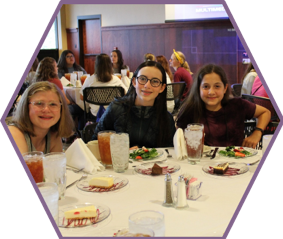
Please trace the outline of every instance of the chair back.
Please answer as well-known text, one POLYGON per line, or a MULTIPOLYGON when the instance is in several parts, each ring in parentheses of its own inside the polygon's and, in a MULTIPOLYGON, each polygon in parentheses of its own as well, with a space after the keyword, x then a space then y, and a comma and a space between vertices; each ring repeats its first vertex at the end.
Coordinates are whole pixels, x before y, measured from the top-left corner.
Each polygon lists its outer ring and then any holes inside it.
POLYGON ((177 113, 179 108, 181 104, 181 99, 185 90, 186 84, 185 82, 173 82, 175 83, 171 83, 167 84, 167 98, 166 96, 167 101, 174 100, 175 102, 175 104, 174 109, 172 113, 173 115, 177 113))
MULTIPOLYGON (((84 111, 85 124, 88 120, 87 114, 88 110, 86 104, 87 103, 103 106, 105 105, 109 105, 116 98, 117 98, 121 97, 125 95, 125 91, 123 87, 119 86, 109 86, 105 87, 86 87, 83 91, 84 111)), ((90 119, 90 121, 95 121, 92 119, 90 119)), ((90 111, 89 114, 91 114, 90 111)))
POLYGON ((82 132, 82 139, 84 142, 86 144, 93 139, 92 138, 92 137, 94 133, 96 127, 98 123, 91 123, 93 124, 89 124, 85 126, 82 132))
POLYGON ((264 107, 268 109, 271 113, 271 121, 279 121, 279 118, 269 98, 262 97, 251 95, 246 94, 242 94, 242 98, 247 100, 256 104, 264 107))
POLYGON ((240 97, 241 95, 242 84, 236 83, 237 84, 232 84, 231 86, 232 90, 232 94, 236 97, 240 97))

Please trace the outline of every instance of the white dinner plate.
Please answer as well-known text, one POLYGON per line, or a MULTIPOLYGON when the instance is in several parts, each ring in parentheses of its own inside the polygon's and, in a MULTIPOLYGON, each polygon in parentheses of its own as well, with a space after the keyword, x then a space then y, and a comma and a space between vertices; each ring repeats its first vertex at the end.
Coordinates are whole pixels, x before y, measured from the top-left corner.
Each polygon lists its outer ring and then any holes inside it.
POLYGON ((174 163, 160 162, 150 162, 148 163, 144 163, 139 165, 135 167, 134 171, 140 174, 149 175, 151 176, 152 167, 153 167, 155 163, 156 163, 161 167, 163 168, 163 171, 161 175, 166 175, 164 174, 170 173, 171 174, 176 172, 180 170, 180 165, 174 163))
POLYGON ((70 228, 74 228, 90 226, 90 225, 97 224, 104 220, 110 215, 110 211, 109 207, 106 206, 101 204, 87 203, 83 203, 85 204, 69 205, 63 206, 59 208, 59 221, 58 225, 59 227, 70 228), (64 212, 66 211, 84 207, 91 206, 92 205, 96 206, 97 212, 97 217, 89 219, 67 220, 64 216, 64 212))
POLYGON ((106 189, 98 188, 93 186, 89 186, 89 180, 94 177, 92 176, 90 176, 83 180, 77 182, 77 184, 76 184, 79 189, 88 192, 108 192, 118 190, 124 187, 128 184, 128 179, 120 176, 107 175, 103 175, 98 177, 112 177, 114 182, 113 186, 110 188, 106 189))
POLYGON ((248 172, 249 169, 247 165, 243 163, 231 162, 233 163, 229 164, 229 167, 225 174, 217 174, 213 173, 213 167, 214 167, 220 164, 224 163, 226 162, 212 162, 204 165, 202 169, 205 173, 217 176, 224 176, 222 177, 229 176, 235 176, 243 174, 247 172, 248 172))

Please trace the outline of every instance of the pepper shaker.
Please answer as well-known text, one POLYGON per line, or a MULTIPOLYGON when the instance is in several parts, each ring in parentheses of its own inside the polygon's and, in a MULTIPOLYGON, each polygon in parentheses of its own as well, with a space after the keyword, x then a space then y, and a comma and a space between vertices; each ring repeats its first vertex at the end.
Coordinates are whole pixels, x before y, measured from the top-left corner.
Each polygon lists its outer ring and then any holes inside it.
POLYGON ((171 176, 168 172, 165 176, 165 192, 164 201, 162 205, 166 207, 173 207, 175 205, 173 195, 172 181, 171 176))
POLYGON ((177 184, 177 199, 176 206, 174 207, 179 208, 187 207, 188 206, 187 202, 186 193, 186 186, 183 175, 179 176, 177 184))

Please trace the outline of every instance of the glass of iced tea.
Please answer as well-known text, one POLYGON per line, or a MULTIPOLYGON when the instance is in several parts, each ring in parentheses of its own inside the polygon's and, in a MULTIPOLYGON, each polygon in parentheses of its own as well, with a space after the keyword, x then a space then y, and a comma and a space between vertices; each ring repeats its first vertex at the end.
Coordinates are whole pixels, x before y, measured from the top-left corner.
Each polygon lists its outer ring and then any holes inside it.
POLYGON ((29 170, 35 181, 37 183, 43 182, 44 173, 43 172, 43 156, 44 156, 43 152, 38 151, 34 151, 32 152, 27 152, 23 154, 22 155, 29 169, 29 170))
POLYGON ((81 83, 83 85, 86 79, 86 78, 90 75, 87 74, 83 75, 80 77, 81 83))
POLYGON ((98 137, 98 143, 101 160, 101 162, 105 167, 110 166, 112 166, 112 162, 110 146, 110 135, 111 135, 117 132, 114 131, 100 131, 98 134, 97 139, 98 137))
POLYGON ((188 156, 188 160, 191 164, 195 164, 196 162, 200 162, 201 157, 202 157, 204 141, 204 125, 202 124, 188 124, 186 130, 185 128, 184 134, 186 141, 187 150, 188 156))
POLYGON ((71 73, 65 73, 65 78, 70 81, 71 77, 71 73))

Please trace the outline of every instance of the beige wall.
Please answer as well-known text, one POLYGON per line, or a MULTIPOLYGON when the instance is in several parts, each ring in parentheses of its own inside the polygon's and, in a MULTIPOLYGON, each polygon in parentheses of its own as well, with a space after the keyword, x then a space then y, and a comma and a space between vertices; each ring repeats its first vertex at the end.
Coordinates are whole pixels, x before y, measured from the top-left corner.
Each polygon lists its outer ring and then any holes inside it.
POLYGON ((149 24, 164 23, 165 21, 165 4, 151 4, 153 5, 145 4, 146 5, 138 4, 118 4, 114 5, 100 4, 66 4, 62 6, 59 14, 61 18, 58 22, 62 26, 58 28, 59 32, 59 56, 62 51, 67 49, 66 28, 77 28, 77 16, 94 15, 101 15, 101 21, 102 27, 110 26, 127 25, 149 24))

